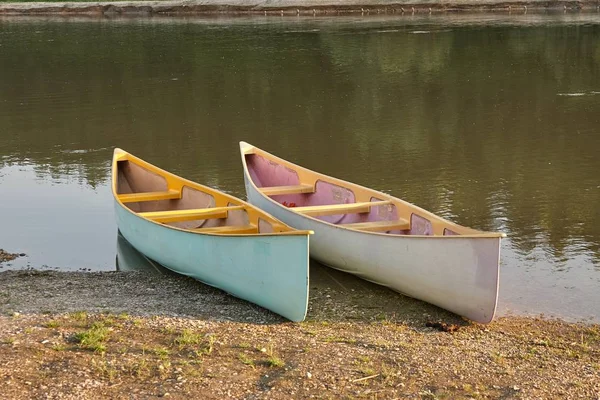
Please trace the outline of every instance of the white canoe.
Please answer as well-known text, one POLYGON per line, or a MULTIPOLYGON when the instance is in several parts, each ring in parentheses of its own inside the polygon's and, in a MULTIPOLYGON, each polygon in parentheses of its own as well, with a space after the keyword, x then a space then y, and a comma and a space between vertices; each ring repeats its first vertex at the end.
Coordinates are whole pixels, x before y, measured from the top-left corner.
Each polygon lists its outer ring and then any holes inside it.
POLYGON ((458 225, 405 201, 380 192, 309 170, 277 157, 242 141, 240 145, 248 201, 294 228, 315 231, 309 255, 322 263, 435 305, 480 323, 490 323, 494 317, 498 296, 500 251, 501 239, 505 234, 497 232, 483 232, 458 225))
POLYGON ((305 318, 308 302, 309 256, 309 236, 312 232, 295 230, 255 207, 237 198, 179 177, 146 162, 120 149, 115 149, 111 173, 117 225, 124 238, 142 254, 171 270, 194 278, 275 312, 293 321, 301 321, 305 318))

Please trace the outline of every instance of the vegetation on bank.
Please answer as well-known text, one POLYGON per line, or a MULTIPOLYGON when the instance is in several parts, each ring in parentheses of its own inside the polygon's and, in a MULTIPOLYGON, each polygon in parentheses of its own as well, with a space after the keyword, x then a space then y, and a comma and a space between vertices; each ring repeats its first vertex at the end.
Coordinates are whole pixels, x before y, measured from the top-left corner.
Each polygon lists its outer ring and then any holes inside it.
POLYGON ((570 325, 562 322, 515 318, 501 320, 488 326, 467 325, 452 333, 400 322, 383 316, 376 320, 340 322, 314 321, 260 325, 250 323, 200 321, 182 318, 144 317, 108 313, 92 314, 82 311, 63 315, 17 315, 0 317, 0 359, 0 380, 5 395, 12 399, 24 399, 43 395, 58 396, 67 394, 81 398, 117 398, 129 393, 139 396, 225 398, 267 397, 272 398, 414 398, 433 399, 456 398, 595 398, 600 391, 600 328, 596 326, 570 325))
POLYGON ((173 398, 270 398, 274 399, 337 398, 391 399, 396 398, 449 399, 454 398, 596 398, 600 392, 600 325, 532 318, 500 318, 487 325, 473 324, 443 310, 358 279, 344 281, 336 272, 316 270, 313 277, 307 321, 294 324, 261 308, 184 277, 135 273, 68 273, 25 271, 0 273, 0 386, 6 399, 25 399, 41 397, 82 399, 169 396, 173 398))

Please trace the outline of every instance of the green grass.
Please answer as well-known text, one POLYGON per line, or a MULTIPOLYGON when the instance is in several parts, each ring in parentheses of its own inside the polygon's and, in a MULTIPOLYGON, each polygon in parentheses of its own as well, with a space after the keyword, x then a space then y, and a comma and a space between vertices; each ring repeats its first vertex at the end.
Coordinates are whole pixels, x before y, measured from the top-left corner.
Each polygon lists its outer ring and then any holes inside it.
POLYGON ((285 362, 282 359, 275 355, 274 350, 272 345, 269 345, 266 349, 266 353, 268 357, 266 361, 266 364, 270 367, 281 367, 285 366, 285 362))
POLYGON ((325 338, 324 342, 325 341, 327 343, 343 343, 352 344, 356 343, 356 340, 352 339, 349 339, 341 337, 333 336, 332 336, 325 338))
POLYGON ((375 370, 372 368, 368 366, 364 366, 360 368, 359 367, 359 372, 365 376, 370 376, 375 375, 375 370))
POLYGON ((49 328, 56 328, 60 326, 60 322, 56 320, 51 320, 46 323, 46 327, 49 328))
POLYGON ((106 347, 103 342, 107 340, 109 334, 109 330, 103 323, 99 322, 95 322, 90 328, 84 331, 76 333, 74 336, 75 341, 76 341, 83 347, 87 349, 92 350, 96 352, 106 352, 106 347))
POLYGON ((52 346, 52 349, 58 352, 63 351, 66 349, 65 345, 60 343, 59 343, 52 346))
POLYGON ((203 353, 207 354, 211 354, 213 350, 214 346, 214 344, 216 341, 216 337, 213 335, 209 335, 208 338, 207 342, 204 344, 203 353))
POLYGON ((79 312, 74 312, 68 315, 73 319, 79 321, 83 321, 87 319, 87 313, 84 311, 77 311, 79 312))
POLYGON ((3 342, 4 344, 8 344, 10 345, 14 344, 16 340, 15 339, 14 337, 10 337, 6 338, 3 342))
POLYGON ((273 367, 281 367, 285 366, 285 362, 278 357, 276 356, 270 356, 266 361, 268 366, 273 367))
POLYGON ((243 353, 239 353, 238 357, 243 364, 252 367, 254 370, 255 366, 254 361, 247 356, 247 355, 243 353))
POLYGON ((202 342, 202 335, 194 332, 188 329, 184 329, 178 337, 174 341, 177 345, 181 346, 192 345, 196 345, 202 342))
POLYGON ((163 347, 157 347, 152 350, 158 357, 163 359, 168 357, 168 356, 170 353, 171 352, 167 349, 163 347))

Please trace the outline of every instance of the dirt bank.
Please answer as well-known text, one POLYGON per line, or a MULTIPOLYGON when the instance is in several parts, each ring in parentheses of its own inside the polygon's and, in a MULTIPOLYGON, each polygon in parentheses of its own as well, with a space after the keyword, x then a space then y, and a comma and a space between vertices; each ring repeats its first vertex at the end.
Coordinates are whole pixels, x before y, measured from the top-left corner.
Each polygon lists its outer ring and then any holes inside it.
POLYGON ((0 3, 0 14, 11 15, 34 14, 133 14, 137 13, 152 14, 236 14, 240 13, 290 15, 341 15, 354 13, 367 14, 423 13, 449 11, 489 11, 500 10, 517 12, 538 9, 583 10, 597 10, 600 3, 596 0, 565 1, 557 0, 543 0, 507 1, 489 0, 451 0, 442 2, 435 0, 310 0, 303 1, 295 0, 191 0, 189 1, 126 1, 104 2, 44 2, 0 3))
POLYGON ((374 286, 369 292, 356 292, 349 288, 311 287, 310 314, 304 323, 290 323, 269 312, 190 279, 171 275, 150 275, 138 272, 76 273, 20 271, 0 273, 0 386, 6 399, 48 398, 59 399, 114 398, 234 398, 238 399, 343 398, 422 398, 426 399, 451 398, 600 398, 600 327, 531 318, 502 318, 486 326, 469 323, 427 304, 398 295, 391 299, 386 289, 374 286), (428 326, 432 322, 444 322, 449 329, 428 326))

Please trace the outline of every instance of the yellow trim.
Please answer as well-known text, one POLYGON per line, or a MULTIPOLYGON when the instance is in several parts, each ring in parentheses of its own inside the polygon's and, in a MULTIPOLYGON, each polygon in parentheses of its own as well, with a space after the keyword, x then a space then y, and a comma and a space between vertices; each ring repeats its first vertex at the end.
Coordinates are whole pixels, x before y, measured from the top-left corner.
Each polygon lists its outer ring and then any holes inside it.
POLYGON ((265 196, 269 196, 291 194, 314 193, 314 186, 310 185, 300 184, 301 185, 285 186, 264 187, 258 188, 265 196))
MULTIPOLYGON (((250 183, 258 192, 262 191, 254 183, 249 175, 245 155, 255 154, 293 170, 297 173, 300 182, 304 185, 315 186, 317 181, 321 181, 343 187, 353 191, 356 202, 368 202, 374 199, 390 201, 396 208, 399 217, 409 219, 413 213, 429 220, 433 227, 433 235, 401 235, 406 238, 461 238, 506 237, 506 233, 498 232, 486 232, 473 229, 456 224, 408 202, 381 192, 339 179, 328 176, 305 168, 278 157, 245 142, 240 142, 240 148, 244 172, 250 183), (445 227, 449 229, 460 235, 443 235, 445 227)), ((265 195, 269 201, 282 207, 284 206, 265 195)), ((330 223, 306 215, 307 218, 312 218, 322 223, 328 224, 330 223)), ((390 235, 380 232, 364 232, 371 234, 390 235)), ((344 229, 349 229, 343 225, 329 224, 344 229)), ((289 208, 292 212, 301 207, 289 208)))
POLYGON ((350 203, 326 205, 299 207, 292 208, 294 211, 305 215, 314 216, 312 217, 318 216, 333 215, 351 213, 366 213, 370 211, 372 206, 377 206, 391 204, 390 200, 380 202, 368 202, 350 203))
POLYGON ((166 200, 181 199, 181 192, 177 190, 170 190, 163 192, 153 192, 135 193, 118 195, 119 200, 124 203, 153 201, 166 200))
MULTIPOLYGON (((117 190, 118 170, 117 163, 123 161, 128 161, 148 170, 165 178, 168 190, 181 191, 184 186, 206 193, 214 197, 217 206, 238 206, 246 211, 250 223, 254 225, 258 226, 259 217, 270 224, 275 232, 265 233, 254 233, 255 236, 303 235, 314 234, 309 230, 297 230, 287 225, 256 207, 235 197, 203 185, 180 177, 153 165, 117 147, 114 151, 112 165, 112 190, 115 200, 126 210, 143 218, 140 213, 136 213, 124 205, 120 199, 117 190)), ((199 234, 214 234, 209 232, 196 231, 192 229, 185 229, 172 226, 162 225, 166 228, 189 232, 199 234)), ((246 236, 246 234, 240 233, 232 233, 231 236, 246 236)), ((159 224, 161 223, 149 219, 148 221, 159 224)))
POLYGON ((201 228, 193 229, 194 232, 211 233, 227 234, 236 233, 242 233, 247 234, 258 233, 258 226, 252 225, 236 226, 223 226, 215 227, 201 228))
POLYGON ((243 210, 244 206, 232 206, 228 207, 220 207, 196 209, 173 210, 150 212, 142 212, 137 214, 144 218, 155 221, 155 222, 166 223, 206 219, 214 219, 227 218, 228 212, 236 210, 243 210))
POLYGON ((404 230, 410 230, 410 221, 403 219, 392 221, 383 220, 385 221, 377 221, 357 223, 341 224, 337 225, 346 228, 372 232, 377 231, 404 230))

